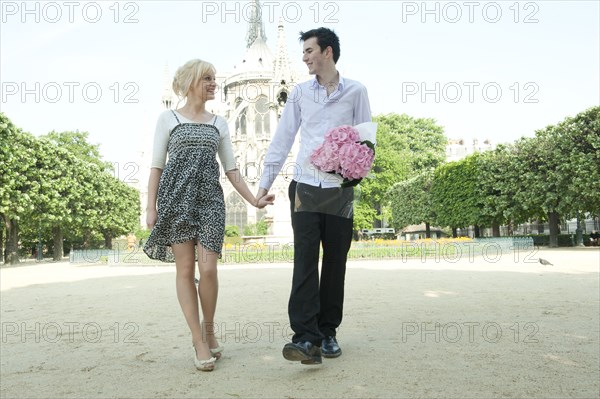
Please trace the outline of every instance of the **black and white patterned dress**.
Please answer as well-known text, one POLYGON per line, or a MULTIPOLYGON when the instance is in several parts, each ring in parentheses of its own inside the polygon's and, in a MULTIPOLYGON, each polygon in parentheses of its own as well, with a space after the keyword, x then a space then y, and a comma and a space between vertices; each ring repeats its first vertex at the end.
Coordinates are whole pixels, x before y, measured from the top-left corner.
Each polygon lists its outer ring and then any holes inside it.
POLYGON ((158 189, 157 206, 158 218, 144 247, 144 251, 150 258, 168 262, 175 261, 170 245, 193 240, 209 250, 221 254, 225 227, 225 206, 222 188, 219 181, 219 167, 216 157, 221 137, 219 131, 215 125, 216 115, 211 124, 199 123, 181 123, 177 115, 173 112, 178 124, 171 131, 167 147, 168 159, 161 176, 158 189))

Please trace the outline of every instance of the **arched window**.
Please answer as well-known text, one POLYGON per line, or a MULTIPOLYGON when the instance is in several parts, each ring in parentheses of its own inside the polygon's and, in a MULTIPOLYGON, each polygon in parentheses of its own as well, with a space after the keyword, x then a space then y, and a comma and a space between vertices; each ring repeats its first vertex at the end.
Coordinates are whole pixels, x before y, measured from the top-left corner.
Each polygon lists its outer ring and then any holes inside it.
POLYGON ((238 226, 241 235, 247 223, 247 209, 246 205, 244 201, 239 194, 235 193, 231 193, 226 200, 226 225, 233 225, 238 226))
POLYGON ((255 131, 257 136, 262 136, 267 135, 270 131, 270 123, 269 108, 267 98, 265 95, 259 97, 255 104, 256 115, 255 124, 255 131))
POLYGON ((244 135, 245 137, 246 133, 246 114, 247 108, 244 108, 240 113, 236 119, 235 130, 236 130, 236 134, 244 135))

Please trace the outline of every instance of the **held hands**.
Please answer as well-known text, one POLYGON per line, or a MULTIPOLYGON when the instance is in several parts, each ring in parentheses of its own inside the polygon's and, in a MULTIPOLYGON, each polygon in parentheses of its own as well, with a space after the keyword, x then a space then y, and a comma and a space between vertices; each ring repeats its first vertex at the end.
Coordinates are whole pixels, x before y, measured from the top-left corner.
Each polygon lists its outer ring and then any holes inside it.
POLYGON ((274 194, 266 194, 266 193, 259 197, 259 195, 261 195, 260 191, 258 195, 257 193, 255 204, 254 204, 257 208, 261 209, 267 206, 268 205, 273 205, 275 196, 274 194))
POLYGON ((255 206, 260 209, 264 208, 267 205, 272 205, 275 197, 276 196, 272 194, 268 194, 267 190, 261 187, 256 195, 256 201, 255 206))

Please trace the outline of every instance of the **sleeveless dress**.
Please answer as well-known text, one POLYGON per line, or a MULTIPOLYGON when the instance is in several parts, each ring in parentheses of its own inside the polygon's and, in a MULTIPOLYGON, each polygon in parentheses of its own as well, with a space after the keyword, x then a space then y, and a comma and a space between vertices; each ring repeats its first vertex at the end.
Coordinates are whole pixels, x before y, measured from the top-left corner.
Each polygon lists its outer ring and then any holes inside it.
POLYGON ((181 123, 177 115, 173 112, 178 124, 171 131, 167 148, 168 160, 163 170, 159 183, 157 198, 157 221, 143 249, 150 258, 166 262, 174 262, 174 257, 170 245, 192 240, 209 250, 221 254, 225 228, 225 207, 223 191, 219 181, 219 167, 216 157, 220 140, 220 131, 215 127, 216 117, 211 124, 199 123, 181 123))

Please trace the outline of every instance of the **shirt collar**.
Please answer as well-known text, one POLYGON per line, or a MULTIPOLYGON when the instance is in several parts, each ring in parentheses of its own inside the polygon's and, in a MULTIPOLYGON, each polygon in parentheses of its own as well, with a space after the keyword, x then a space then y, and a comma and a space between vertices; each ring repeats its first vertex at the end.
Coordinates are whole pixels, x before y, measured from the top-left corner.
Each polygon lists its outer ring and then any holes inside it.
MULTIPOLYGON (((345 86, 345 81, 343 77, 340 72, 339 76, 338 91, 342 92, 345 86)), ((316 75, 315 75, 313 79, 311 84, 311 88, 316 89, 320 87, 321 86, 318 81, 316 75)))

